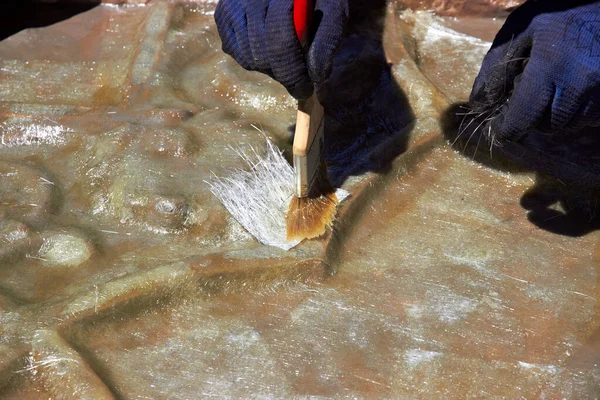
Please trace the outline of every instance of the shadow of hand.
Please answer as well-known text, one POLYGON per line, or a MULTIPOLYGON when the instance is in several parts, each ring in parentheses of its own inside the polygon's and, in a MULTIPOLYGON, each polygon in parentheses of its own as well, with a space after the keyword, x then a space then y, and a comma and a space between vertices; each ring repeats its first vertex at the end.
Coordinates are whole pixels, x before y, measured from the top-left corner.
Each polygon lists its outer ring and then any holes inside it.
POLYGON ((348 33, 341 45, 334 60, 334 69, 328 81, 317 88, 319 97, 326 110, 325 131, 325 151, 331 182, 336 186, 340 186, 348 176, 357 175, 370 171, 382 173, 386 171, 397 156, 406 150, 409 131, 415 118, 405 95, 395 81, 383 49, 383 33, 386 2, 381 0, 375 0, 368 5, 352 4, 348 33))
POLYGON ((491 145, 477 128, 477 124, 465 122, 465 105, 456 104, 448 109, 443 120, 443 133, 445 137, 456 150, 477 162, 497 170, 510 173, 541 172, 548 175, 537 174, 535 185, 524 193, 520 202, 522 207, 528 211, 527 217, 530 222, 542 229, 557 234, 575 237, 579 237, 600 229, 600 174, 597 170, 599 165, 597 157, 600 141, 596 131, 584 130, 561 141, 554 137, 532 135, 519 142, 506 142, 501 146, 491 145))
POLYGON ((587 196, 539 182, 540 178, 538 176, 538 183, 524 193, 521 199, 521 206, 528 211, 527 216, 528 220, 540 228, 556 234, 574 237, 579 237, 600 229, 600 219, 597 214, 600 209, 599 198, 592 195, 587 196))

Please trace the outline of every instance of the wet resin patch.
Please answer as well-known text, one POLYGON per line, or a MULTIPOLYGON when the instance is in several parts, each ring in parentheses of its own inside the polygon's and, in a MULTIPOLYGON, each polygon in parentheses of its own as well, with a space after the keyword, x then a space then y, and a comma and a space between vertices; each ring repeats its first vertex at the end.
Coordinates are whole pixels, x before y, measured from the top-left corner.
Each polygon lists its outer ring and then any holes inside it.
MULTIPOLYGON (((238 153, 265 156, 265 137, 252 126, 260 127, 289 162, 296 103, 279 84, 260 74, 244 71, 223 53, 213 20, 215 1, 151 1, 145 6, 100 6, 54 26, 24 31, 0 43, 0 398, 84 398, 311 397, 336 398, 589 398, 598 394, 598 313, 600 250, 597 231, 561 236, 530 222, 522 204, 531 208, 531 188, 540 182, 530 173, 501 164, 481 163, 446 146, 441 119, 451 102, 467 94, 496 23, 477 19, 471 35, 460 16, 456 22, 406 8, 415 2, 370 2, 367 12, 356 15, 337 56, 332 78, 318 89, 327 111, 326 154, 334 184, 352 194, 340 207, 332 231, 317 240, 307 240, 288 250, 262 244, 239 224, 211 192, 208 180, 248 166, 238 153)), ((451 15, 486 10, 495 15, 514 1, 423 2, 451 15)))

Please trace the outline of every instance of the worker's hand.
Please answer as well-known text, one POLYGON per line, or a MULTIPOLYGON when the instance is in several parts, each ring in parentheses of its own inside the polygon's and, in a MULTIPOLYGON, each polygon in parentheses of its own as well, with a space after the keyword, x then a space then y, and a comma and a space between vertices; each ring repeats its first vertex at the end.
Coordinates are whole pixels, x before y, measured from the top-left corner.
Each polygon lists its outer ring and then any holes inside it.
POLYGON ((547 134, 567 134, 591 126, 600 126, 600 1, 529 0, 510 15, 495 39, 491 49, 485 58, 471 94, 470 103, 475 113, 485 112, 490 121, 489 131, 493 142, 498 143, 509 140, 518 140, 531 131, 547 134))
POLYGON ((216 8, 215 17, 218 30, 223 43, 223 50, 234 58, 244 69, 266 73, 284 85, 291 95, 298 99, 307 98, 313 91, 313 83, 320 83, 327 79, 331 71, 333 54, 341 41, 345 24, 348 18, 348 0, 315 0, 315 22, 319 26, 306 56, 296 35, 293 19, 293 0, 220 0, 216 8))

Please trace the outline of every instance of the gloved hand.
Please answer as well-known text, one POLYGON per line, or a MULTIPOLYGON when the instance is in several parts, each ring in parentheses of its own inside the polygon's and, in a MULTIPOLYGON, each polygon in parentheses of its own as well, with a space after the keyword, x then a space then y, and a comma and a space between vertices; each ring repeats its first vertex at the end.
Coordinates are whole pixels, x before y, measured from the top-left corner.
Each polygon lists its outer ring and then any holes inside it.
POLYGON ((486 112, 491 126, 485 126, 485 132, 492 136, 488 139, 494 143, 520 139, 531 131, 546 134, 569 134, 590 126, 600 126, 600 1, 529 0, 511 14, 495 39, 491 49, 485 58, 471 94, 470 103, 474 113, 486 112))
POLYGON ((327 79, 331 71, 333 54, 340 43, 349 12, 347 0, 315 0, 315 17, 313 23, 317 25, 317 31, 305 57, 296 33, 293 20, 293 0, 220 0, 216 8, 215 19, 219 33, 223 43, 223 50, 234 58, 243 68, 267 74, 284 85, 291 95, 298 99, 308 98, 313 93, 313 83, 320 83, 327 79))

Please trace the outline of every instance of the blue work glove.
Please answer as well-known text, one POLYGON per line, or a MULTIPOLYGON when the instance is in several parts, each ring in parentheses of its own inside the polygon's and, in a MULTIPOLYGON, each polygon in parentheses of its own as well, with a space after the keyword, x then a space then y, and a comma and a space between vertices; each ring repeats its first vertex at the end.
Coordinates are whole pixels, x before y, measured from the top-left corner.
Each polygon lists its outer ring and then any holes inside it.
POLYGON ((281 83, 291 95, 298 99, 308 98, 313 93, 313 83, 320 83, 326 80, 331 72, 333 55, 341 40, 349 12, 347 0, 316 0, 314 22, 317 26, 313 41, 305 56, 300 42, 297 38, 293 20, 293 0, 220 0, 216 8, 215 19, 225 52, 230 55, 245 69, 265 73, 281 83))
POLYGON ((475 113, 485 112, 490 124, 483 127, 491 142, 499 145, 507 141, 516 141, 531 133, 547 135, 567 135, 587 127, 600 126, 600 1, 529 0, 511 14, 495 39, 491 49, 486 56, 470 97, 470 105, 475 113))

